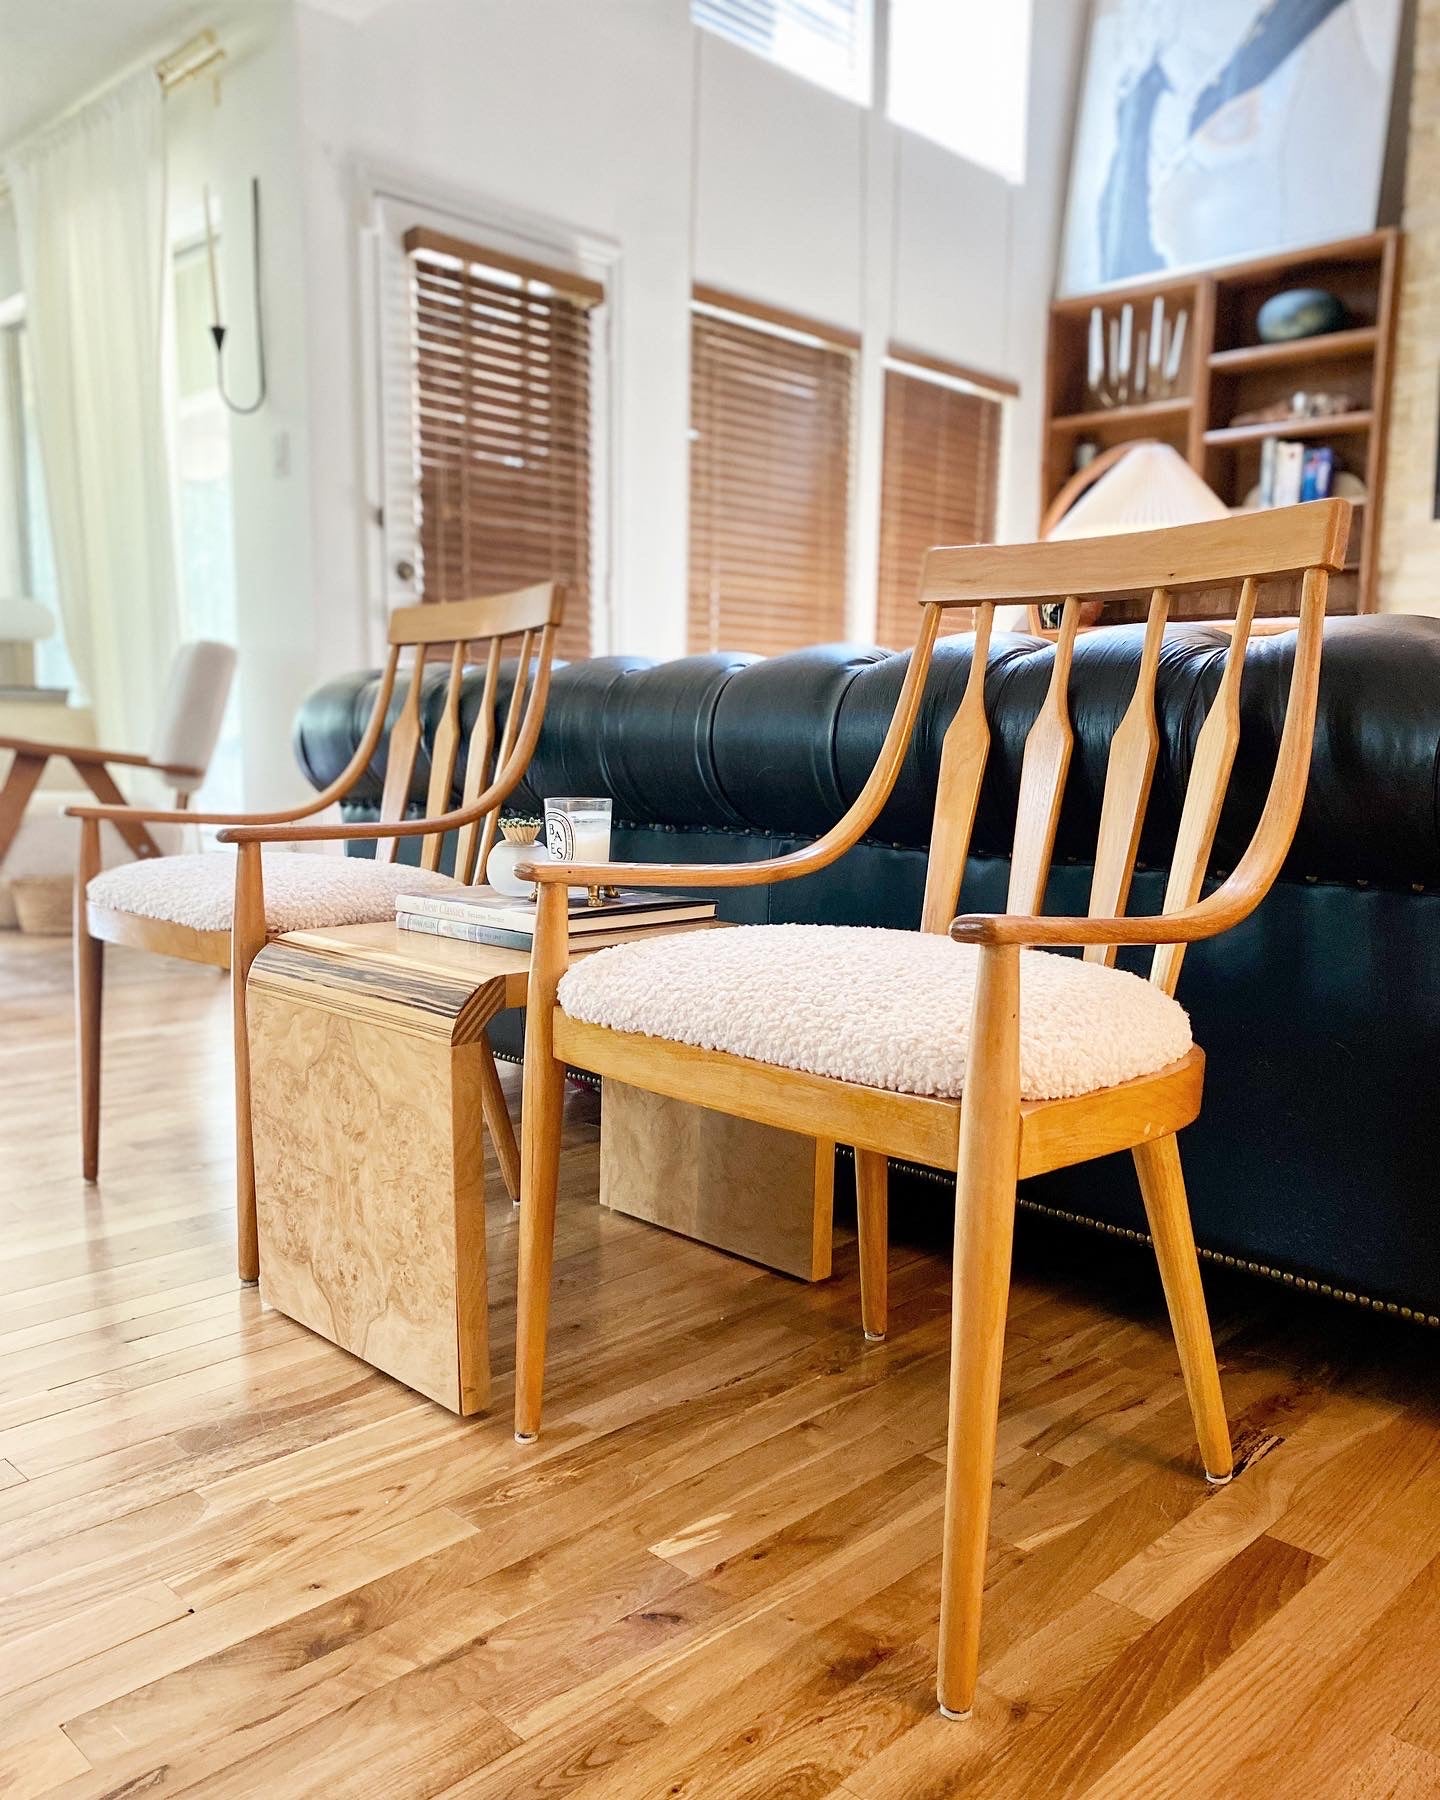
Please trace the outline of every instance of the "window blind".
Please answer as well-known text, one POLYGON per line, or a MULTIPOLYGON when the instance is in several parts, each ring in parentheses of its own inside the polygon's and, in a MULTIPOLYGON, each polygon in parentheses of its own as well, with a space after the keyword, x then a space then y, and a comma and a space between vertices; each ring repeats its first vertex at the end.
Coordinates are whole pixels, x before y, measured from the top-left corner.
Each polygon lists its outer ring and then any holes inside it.
POLYGON ((849 99, 867 104, 870 96, 870 20, 872 0, 690 0, 693 22, 741 47, 849 99))
MULTIPOLYGON (((933 546, 992 541, 995 533, 1001 412, 999 401, 893 367, 886 369, 880 536, 877 582, 877 637, 882 644, 899 649, 913 646, 919 629, 918 585, 924 553, 933 546)), ((971 629, 973 608, 948 612, 941 630, 949 632, 971 629)))
POLYGON ((554 577, 569 587, 565 620, 557 638, 556 655, 580 659, 591 654, 590 606, 592 309, 604 296, 599 284, 417 228, 404 237, 414 279, 415 454, 417 462, 419 573, 421 599, 447 601, 500 592, 554 577))
POLYGON ((848 351, 698 311, 693 314, 688 641, 690 650, 745 649, 768 655, 845 635, 853 357, 848 351))

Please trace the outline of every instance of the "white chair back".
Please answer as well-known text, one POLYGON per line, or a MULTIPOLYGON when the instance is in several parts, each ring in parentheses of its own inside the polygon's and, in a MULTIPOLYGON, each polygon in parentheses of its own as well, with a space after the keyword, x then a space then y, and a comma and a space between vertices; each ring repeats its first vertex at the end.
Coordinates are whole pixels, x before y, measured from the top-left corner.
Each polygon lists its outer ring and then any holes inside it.
POLYGON ((218 739, 235 668, 236 654, 232 646, 210 641, 197 641, 181 645, 170 668, 151 751, 152 761, 167 768, 194 771, 168 778, 178 793, 193 793, 201 784, 218 739))

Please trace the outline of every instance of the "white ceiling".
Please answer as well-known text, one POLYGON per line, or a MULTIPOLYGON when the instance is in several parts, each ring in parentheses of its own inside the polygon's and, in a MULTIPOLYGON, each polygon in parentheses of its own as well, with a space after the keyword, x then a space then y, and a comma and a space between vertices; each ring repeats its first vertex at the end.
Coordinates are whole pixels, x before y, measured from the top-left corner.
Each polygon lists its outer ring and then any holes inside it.
POLYGON ((149 54, 164 55, 207 22, 204 0, 21 0, 0 0, 0 149, 6 149, 149 54))
MULTIPOLYGON (((293 0, 0 0, 0 153, 143 60, 168 54, 199 30, 212 26, 224 43, 228 30, 252 27, 289 8, 293 0)), ((388 0, 302 0, 357 25, 388 0)))

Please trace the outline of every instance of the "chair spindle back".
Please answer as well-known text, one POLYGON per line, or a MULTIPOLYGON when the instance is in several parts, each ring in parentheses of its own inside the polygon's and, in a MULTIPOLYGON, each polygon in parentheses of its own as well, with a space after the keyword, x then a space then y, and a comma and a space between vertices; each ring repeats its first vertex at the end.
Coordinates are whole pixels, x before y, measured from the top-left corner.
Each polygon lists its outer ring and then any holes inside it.
MULTIPOLYGON (((1205 878, 1239 743, 1240 690, 1245 654, 1263 580, 1300 581, 1299 627, 1282 739, 1265 808, 1245 857, 1264 864, 1262 878, 1272 880, 1293 836, 1310 749, 1329 573, 1343 567, 1350 515, 1348 502, 1332 500, 1197 525, 1103 539, 931 550, 922 573, 920 604, 936 611, 959 605, 977 607, 973 661, 963 698, 944 739, 921 929, 944 933, 955 915, 989 748, 983 689, 994 605, 1063 599, 1050 683, 1024 747, 1006 911, 1038 915, 1043 902, 1073 747, 1069 686, 1081 601, 1150 596, 1135 689, 1110 744, 1087 917, 1114 917, 1125 912, 1159 748, 1154 699, 1163 635, 1174 593, 1222 588, 1235 595, 1234 623, 1222 677, 1195 746, 1162 908, 1167 915, 1195 904, 1205 878)), ((1171 994, 1176 989, 1185 945, 1163 944, 1154 953, 1150 979, 1171 994)), ((1086 958, 1113 962, 1114 946, 1090 945, 1086 958)))
MULTIPOLYGON (((472 660, 483 660, 485 673, 480 703, 466 746, 462 808, 472 805, 494 778, 501 781, 514 755, 531 708, 544 705, 565 595, 560 583, 544 583, 506 594, 462 601, 424 604, 398 610, 390 617, 389 650, 366 739, 378 738, 396 686, 403 650, 414 651, 405 695, 390 731, 380 809, 382 822, 404 819, 421 744, 424 673, 432 652, 448 650, 448 670, 443 707, 435 732, 425 804, 427 818, 449 811, 454 774, 462 743, 461 697, 465 670, 472 660), (500 669, 507 641, 518 638, 517 669, 505 716, 497 738, 495 716, 500 669)), ((455 877, 467 884, 479 878, 498 828, 499 803, 481 817, 463 825, 458 834, 455 877)), ((421 867, 438 869, 443 839, 438 832, 422 840, 421 867)), ((377 860, 394 860, 398 839, 378 838, 377 860)), ((518 783, 523 767, 509 771, 518 783)))

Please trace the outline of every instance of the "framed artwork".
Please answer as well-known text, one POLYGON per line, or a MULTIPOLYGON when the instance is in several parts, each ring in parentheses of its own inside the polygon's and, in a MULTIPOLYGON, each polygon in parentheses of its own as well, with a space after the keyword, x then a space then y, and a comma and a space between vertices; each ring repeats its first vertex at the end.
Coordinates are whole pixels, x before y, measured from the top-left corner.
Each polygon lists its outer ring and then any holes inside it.
POLYGON ((1375 228, 1402 0, 1095 0, 1075 142, 1058 291, 1068 293, 1362 233, 1375 228))

